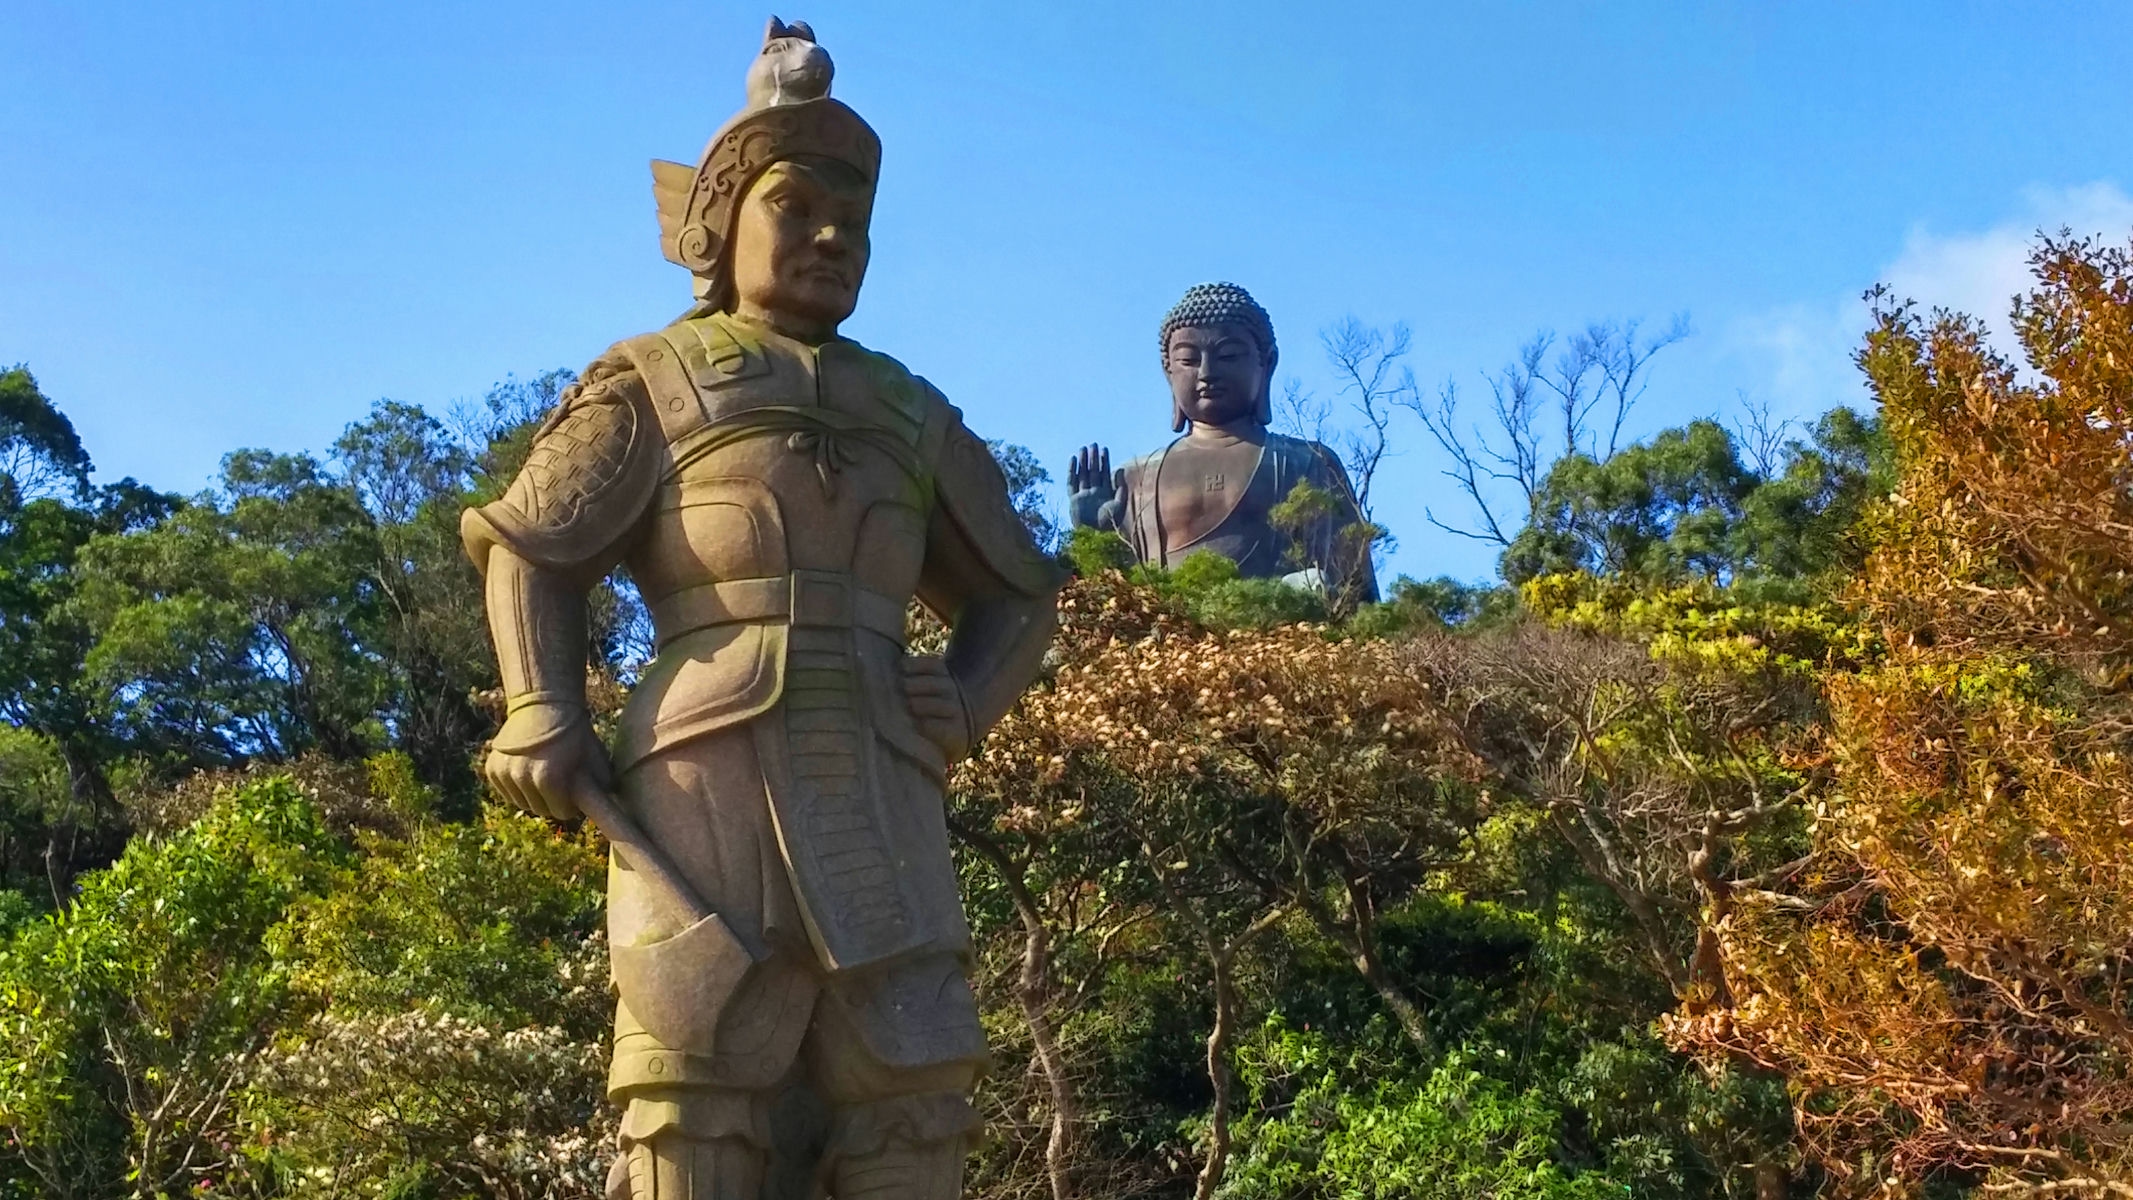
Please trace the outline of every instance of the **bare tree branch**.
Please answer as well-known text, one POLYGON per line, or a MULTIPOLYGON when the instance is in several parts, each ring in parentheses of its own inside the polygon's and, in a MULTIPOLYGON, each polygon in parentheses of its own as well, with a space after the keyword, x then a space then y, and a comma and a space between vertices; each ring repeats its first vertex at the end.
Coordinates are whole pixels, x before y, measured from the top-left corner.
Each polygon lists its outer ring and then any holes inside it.
POLYGON ((1395 407, 1411 407, 1419 393, 1412 369, 1402 362, 1412 349, 1412 330, 1403 322, 1395 323, 1389 331, 1367 326, 1351 314, 1320 333, 1321 344, 1362 426, 1345 431, 1341 441, 1342 457, 1350 475, 1360 513, 1367 522, 1372 516, 1371 493, 1374 478, 1389 449, 1388 429, 1395 407))
POLYGON ((1798 423, 1788 418, 1773 421, 1771 407, 1767 398, 1753 399, 1743 390, 1736 393, 1741 415, 1737 422, 1728 423, 1729 432, 1748 459, 1748 465, 1760 476, 1767 478, 1775 474, 1782 463, 1788 434, 1798 423))
POLYGON ((1628 416, 1645 391, 1648 364, 1659 351, 1689 335, 1687 317, 1678 315, 1660 334, 1640 339, 1636 320, 1595 322, 1560 344, 1554 332, 1542 330, 1521 346, 1513 360, 1496 373, 1483 375, 1491 389, 1488 429, 1477 423, 1462 431, 1456 384, 1446 381, 1431 405, 1410 390, 1395 401, 1415 415, 1453 465, 1442 473, 1453 481, 1476 511, 1477 528, 1457 528, 1426 512, 1431 524, 1444 531, 1507 547, 1530 515, 1553 465, 1567 454, 1583 454, 1604 462, 1618 452, 1628 416), (1496 485, 1509 485, 1524 502, 1526 512, 1514 524, 1490 497, 1496 485), (1541 431, 1543 409, 1553 412, 1553 435, 1541 431))

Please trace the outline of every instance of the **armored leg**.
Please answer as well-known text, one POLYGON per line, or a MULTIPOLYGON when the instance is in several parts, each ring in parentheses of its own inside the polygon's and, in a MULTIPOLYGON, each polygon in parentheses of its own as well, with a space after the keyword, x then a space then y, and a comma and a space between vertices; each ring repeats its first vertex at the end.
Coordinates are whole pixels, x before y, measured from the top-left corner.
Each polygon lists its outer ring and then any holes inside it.
POLYGON ((830 981, 818 1003, 808 1049, 809 1070, 834 1113, 826 1156, 828 1190, 838 1200, 955 1200, 960 1195, 964 1160, 981 1124, 968 1096, 988 1060, 976 1008, 958 959, 942 954, 830 981))
POLYGON ((744 1093, 674 1089, 633 1097, 625 1114, 621 1164, 609 1181, 609 1200, 760 1200, 768 1156, 755 1129, 756 1098, 744 1093))
POLYGON ((618 1000, 608 1096, 623 1109, 621 1162, 610 1178, 610 1200, 762 1200, 766 1180, 783 1175, 774 1109, 801 1048, 817 988, 809 957, 779 949, 778 926, 797 929, 770 832, 751 736, 746 730, 712 735, 674 752, 650 757, 625 774, 619 791, 625 805, 719 916, 682 925, 654 889, 619 856, 611 863, 608 914, 618 1000))
POLYGON ((870 1148, 855 1152, 848 1148, 833 1160, 830 1192, 838 1200, 957 1200, 961 1196, 963 1169, 971 1141, 970 1130, 962 1129, 935 1136, 941 1123, 900 1119, 911 1110, 952 1114, 970 1109, 961 1092, 901 1098, 845 1114, 856 1125, 871 1126, 870 1148), (900 1110, 892 1116, 866 1110, 882 1107, 900 1110))

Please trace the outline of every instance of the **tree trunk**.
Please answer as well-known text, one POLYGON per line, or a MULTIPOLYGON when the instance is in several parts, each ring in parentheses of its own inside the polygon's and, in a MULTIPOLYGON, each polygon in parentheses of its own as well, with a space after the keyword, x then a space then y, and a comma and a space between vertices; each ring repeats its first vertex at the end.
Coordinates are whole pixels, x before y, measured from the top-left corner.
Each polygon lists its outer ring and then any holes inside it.
POLYGON ((1576 806, 1562 800, 1550 803, 1550 819, 1592 876, 1615 895, 1629 912, 1655 967, 1667 981, 1671 992, 1677 997, 1687 994, 1689 979, 1669 938, 1665 920, 1653 900, 1626 881, 1608 860, 1608 852, 1564 812, 1576 806))
POLYGON ((58 749, 68 774, 70 797, 97 820, 115 814, 117 807, 113 791, 99 763, 79 742, 78 738, 61 735, 50 738, 58 749))
POLYGON ((1418 1005, 1394 982, 1384 966, 1378 943, 1374 909, 1359 879, 1351 873, 1347 882, 1350 914, 1355 946, 1354 961, 1358 970, 1378 993, 1418 1051, 1426 1055, 1431 1052, 1433 1040, 1426 1018, 1418 1005))
POLYGON ((1354 962, 1358 971, 1377 992, 1398 1021, 1403 1031, 1416 1048, 1426 1055, 1432 1050, 1433 1040, 1427 1020, 1420 1007, 1393 982, 1377 957, 1374 946, 1369 946, 1355 954, 1354 962))
POLYGON ((1053 1200, 1071 1200, 1073 1190, 1071 1170, 1074 1129, 1078 1120, 1076 1099, 1049 1010, 1049 938, 1032 910, 1024 911, 1026 934, 1023 970, 1017 992, 1035 1052, 1049 1088, 1052 1111, 1046 1149, 1046 1164, 1053 1200))
POLYGON ((1041 909, 1027 883, 1025 864, 1015 861, 994 839, 958 824, 952 828, 995 867, 1007 888, 1025 932, 1023 959, 1016 994, 1032 1038, 1033 1049, 1048 1086, 1051 1110, 1045 1156, 1048 1180, 1054 1200, 1071 1200, 1074 1131, 1079 1121, 1078 1104, 1050 1009, 1050 942, 1041 909))
POLYGON ((1210 943, 1207 947, 1213 964, 1215 1011, 1213 1025, 1207 1040, 1207 1069, 1213 1089, 1209 1122, 1209 1144, 1206 1161, 1197 1178, 1195 1200, 1211 1200, 1222 1181, 1231 1144, 1229 1113, 1233 1087, 1233 1076, 1228 1067, 1227 1054, 1234 1027, 1235 999, 1231 976, 1231 946, 1218 947, 1210 943))
POLYGON ((1231 1146, 1229 1114, 1234 1080, 1228 1066, 1228 1050, 1235 1031, 1238 1004, 1233 981, 1233 964, 1237 953, 1259 935, 1274 927, 1286 916, 1287 905, 1262 890, 1265 906, 1247 926, 1226 939, 1219 935, 1212 919, 1180 891, 1165 865, 1175 855, 1159 853, 1144 833, 1140 842, 1148 869, 1176 915, 1188 923, 1209 961, 1214 989, 1214 1022, 1207 1040, 1207 1068, 1213 1094, 1209 1113, 1209 1146, 1206 1160, 1197 1178, 1194 1200, 1211 1200, 1223 1179, 1231 1146))
POLYGON ((1323 900, 1298 888, 1292 897, 1309 917, 1320 933, 1341 949, 1361 977, 1374 989, 1416 1049, 1426 1055, 1433 1049, 1433 1038, 1425 1012, 1398 984, 1384 966, 1377 944, 1375 916, 1358 882, 1351 876, 1346 885, 1349 912, 1343 921, 1327 910, 1323 900))
POLYGON ((105 865, 116 854, 124 833, 115 796, 99 763, 74 737, 47 735, 58 751, 67 772, 69 795, 76 812, 48 827, 43 856, 48 885, 56 908, 65 908, 72 893, 74 879, 85 867, 105 865))

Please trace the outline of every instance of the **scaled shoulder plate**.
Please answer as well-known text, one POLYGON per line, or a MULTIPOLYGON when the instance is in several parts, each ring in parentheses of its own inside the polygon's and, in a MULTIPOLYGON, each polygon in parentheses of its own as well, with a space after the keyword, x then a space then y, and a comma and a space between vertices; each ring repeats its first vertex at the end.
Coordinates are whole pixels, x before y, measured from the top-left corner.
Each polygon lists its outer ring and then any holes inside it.
POLYGON ((632 449, 641 436, 636 408, 616 395, 607 380, 586 389, 543 426, 510 493, 529 522, 540 529, 571 526, 621 479, 632 449))
POLYGON ((536 564, 560 570, 605 569, 615 547, 638 521, 659 481, 658 448, 661 442, 655 422, 646 420, 643 384, 624 358, 611 355, 595 362, 538 430, 526 461, 501 500, 469 512, 463 522, 463 539, 478 563, 485 558, 484 542, 502 543, 536 564))

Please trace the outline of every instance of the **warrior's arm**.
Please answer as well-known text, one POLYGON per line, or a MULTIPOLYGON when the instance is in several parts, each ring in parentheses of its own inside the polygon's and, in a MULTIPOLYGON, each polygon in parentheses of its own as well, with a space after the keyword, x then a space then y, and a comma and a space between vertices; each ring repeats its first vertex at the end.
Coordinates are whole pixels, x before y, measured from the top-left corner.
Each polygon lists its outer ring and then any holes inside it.
POLYGON ((609 777, 608 762, 591 726, 584 695, 587 647, 585 591, 553 571, 533 564, 501 544, 487 548, 485 602, 507 701, 507 717, 493 742, 484 773, 505 798, 536 814, 566 820, 578 814, 573 797, 582 779, 603 787, 609 777))
POLYGON ((1005 591, 969 598, 949 619, 951 632, 944 660, 961 693, 973 746, 1008 711, 1039 670, 1057 626, 1057 594, 1026 595, 1005 591))
POLYGON ((970 745, 983 737, 1036 676, 1056 627, 1057 595, 1066 574, 1037 547, 1012 506, 1003 475, 987 446, 955 420, 946 439, 937 476, 938 504, 929 526, 927 554, 918 592, 920 600, 951 627, 944 663, 959 695, 970 745))
POLYGON ((587 650, 586 598, 584 591, 565 582, 556 572, 533 565, 505 546, 497 545, 487 549, 485 602, 509 712, 538 704, 583 709, 587 650))
POLYGON ((502 498, 463 514, 461 535, 469 556, 485 577, 485 602, 507 701, 507 719, 493 742, 485 773, 504 796, 537 813, 565 819, 576 814, 571 798, 583 783, 604 784, 609 768, 584 705, 587 652, 586 592, 618 561, 639 526, 658 477, 656 424, 642 416, 647 403, 642 384, 618 355, 595 361, 537 433, 525 464, 502 498))

